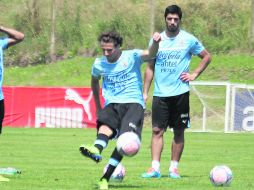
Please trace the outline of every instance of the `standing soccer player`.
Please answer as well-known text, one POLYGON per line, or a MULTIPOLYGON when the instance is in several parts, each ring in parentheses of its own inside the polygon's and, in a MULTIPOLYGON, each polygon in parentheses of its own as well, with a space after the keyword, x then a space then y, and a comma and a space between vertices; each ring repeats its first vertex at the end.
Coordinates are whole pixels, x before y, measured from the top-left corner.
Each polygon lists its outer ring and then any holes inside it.
POLYGON ((207 67, 211 60, 211 56, 198 39, 191 34, 181 29, 180 26, 182 16, 182 12, 180 7, 176 5, 171 5, 166 8, 164 13, 166 27, 165 31, 161 33, 161 40, 156 58, 156 60, 148 64, 145 72, 144 87, 144 99, 147 100, 150 86, 154 75, 154 89, 152 107, 152 131, 151 148, 152 162, 151 167, 147 172, 142 174, 142 178, 160 178, 160 161, 164 143, 163 136, 168 127, 172 128, 174 134, 171 147, 171 160, 169 170, 169 177, 175 179, 180 178, 180 175, 178 171, 178 166, 184 147, 184 135, 185 129, 190 127, 189 106, 189 81, 195 80, 207 67), (197 68, 191 74, 189 71, 189 66, 192 55, 197 55, 201 60, 197 68))
MULTIPOLYGON (((142 85, 141 64, 146 61, 150 60, 156 56, 160 39, 160 34, 156 32, 153 36, 153 40, 152 44, 148 50, 143 50, 135 49, 122 51, 121 47, 123 39, 117 32, 105 32, 100 35, 98 39, 104 56, 96 59, 93 65, 91 85, 96 106, 97 112, 97 137, 93 145, 81 145, 80 150, 83 155, 90 158, 96 162, 100 162, 102 158, 101 154, 103 149, 107 146, 109 139, 118 138, 118 136, 124 133, 124 132, 133 131, 141 138, 141 134, 144 116, 145 103, 143 98, 142 85), (105 100, 105 106, 102 110, 99 96, 100 88, 99 81, 102 77, 102 94, 105 100)), ((109 160, 109 167, 98 183, 99 189, 108 189, 108 182, 112 174, 117 166, 123 158, 115 148, 109 160)))
MULTIPOLYGON (((3 79, 4 70, 3 55, 3 51, 9 47, 10 47, 20 42, 24 39, 24 34, 20 32, 13 29, 1 26, 0 27, 0 31, 8 36, 0 38, 0 136, 2 132, 2 125, 4 117, 4 98, 2 89, 3 79)), ((0 181, 8 181, 8 179, 0 175, 0 181)))

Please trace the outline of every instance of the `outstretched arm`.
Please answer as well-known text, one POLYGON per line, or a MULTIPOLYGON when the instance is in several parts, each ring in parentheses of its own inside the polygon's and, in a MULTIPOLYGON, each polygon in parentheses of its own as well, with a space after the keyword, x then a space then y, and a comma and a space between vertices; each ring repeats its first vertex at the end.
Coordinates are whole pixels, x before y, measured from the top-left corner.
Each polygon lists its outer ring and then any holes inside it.
POLYGON ((144 50, 141 56, 142 60, 144 61, 148 61, 152 59, 155 59, 157 53, 159 48, 159 43, 161 40, 161 38, 160 33, 156 32, 153 35, 153 42, 151 46, 150 46, 148 50, 144 50))
POLYGON ((12 46, 20 42, 24 39, 24 35, 23 33, 13 29, 1 26, 0 27, 0 32, 2 32, 8 35, 8 47, 12 46))
POLYGON ((150 89, 151 83, 153 79, 154 73, 154 68, 155 60, 152 60, 148 62, 145 72, 144 81, 144 86, 143 95, 145 102, 147 102, 149 89, 150 89))
POLYGON ((182 73, 180 77, 182 81, 186 82, 195 80, 195 79, 199 77, 200 75, 206 68, 211 61, 211 57, 210 53, 206 50, 204 50, 198 55, 201 59, 201 60, 198 66, 194 71, 193 73, 182 73))
POLYGON ((100 91, 99 79, 96 78, 92 76, 91 83, 91 87, 93 92, 93 96, 95 101, 96 109, 97 115, 98 113, 102 108, 101 109, 100 99, 99 95, 100 91))

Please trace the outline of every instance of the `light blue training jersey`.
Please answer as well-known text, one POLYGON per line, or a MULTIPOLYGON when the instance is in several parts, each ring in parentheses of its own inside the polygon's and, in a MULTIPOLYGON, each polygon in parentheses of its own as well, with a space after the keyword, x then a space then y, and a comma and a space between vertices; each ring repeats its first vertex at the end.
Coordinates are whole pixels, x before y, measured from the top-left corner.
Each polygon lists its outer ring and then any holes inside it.
POLYGON ((0 100, 4 99, 2 88, 3 80, 4 70, 3 55, 3 50, 7 48, 8 42, 8 38, 0 38, 0 100))
POLYGON ((175 38, 170 38, 167 36, 165 31, 161 33, 161 41, 159 45, 159 49, 156 58, 154 78, 154 96, 163 97, 167 97, 179 95, 189 91, 189 82, 183 82, 180 78, 181 73, 185 72, 189 72, 189 66, 191 59, 192 55, 196 55, 203 51, 204 47, 200 41, 195 37, 189 33, 181 29, 179 33, 175 38))
POLYGON ((105 106, 111 103, 139 103, 145 108, 144 100, 143 98, 142 83, 141 66, 143 62, 141 58, 142 50, 135 49, 133 50, 127 50, 123 51, 119 59, 114 63, 109 63, 105 56, 96 59, 93 65, 92 70, 92 76, 98 78, 98 79, 102 78, 102 94, 105 100, 105 106))

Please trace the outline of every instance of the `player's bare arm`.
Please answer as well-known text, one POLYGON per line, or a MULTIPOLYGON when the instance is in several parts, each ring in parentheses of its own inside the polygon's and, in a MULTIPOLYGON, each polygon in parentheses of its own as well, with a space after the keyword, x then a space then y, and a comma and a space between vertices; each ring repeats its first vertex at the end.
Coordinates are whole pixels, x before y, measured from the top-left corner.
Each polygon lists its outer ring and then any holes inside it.
POLYGON ((99 95, 100 93, 100 88, 99 79, 96 78, 92 76, 91 82, 91 86, 93 93, 93 95, 95 102, 97 114, 102 108, 101 107, 99 95))
POLYGON ((0 27, 0 32, 2 32, 8 35, 8 47, 12 46, 22 41, 24 38, 25 37, 23 33, 18 31, 14 29, 9 28, 1 26, 0 27))
POLYGON ((144 50, 142 53, 142 56, 141 57, 143 61, 148 61, 152 59, 155 59, 157 53, 159 48, 159 43, 161 40, 161 38, 160 33, 156 32, 153 35, 153 42, 151 46, 150 46, 148 50, 144 50))
POLYGON ((148 93, 151 85, 152 79, 153 81, 154 72, 155 60, 150 60, 148 63, 145 71, 144 82, 143 96, 145 101, 146 102, 148 98, 148 93))
POLYGON ((204 71, 211 61, 211 55, 207 50, 203 50, 198 56, 202 59, 201 60, 198 66, 192 73, 188 73, 186 72, 182 73, 180 77, 182 81, 186 82, 195 80, 199 75, 200 77, 200 74, 204 71))

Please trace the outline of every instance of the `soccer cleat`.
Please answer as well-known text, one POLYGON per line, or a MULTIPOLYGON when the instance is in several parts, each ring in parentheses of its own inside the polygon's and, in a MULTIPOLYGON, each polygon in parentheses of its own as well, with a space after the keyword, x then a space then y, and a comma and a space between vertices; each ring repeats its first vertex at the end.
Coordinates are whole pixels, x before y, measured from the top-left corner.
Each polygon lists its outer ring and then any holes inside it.
POLYGON ((9 180, 10 179, 3 177, 1 174, 0 177, 0 182, 8 182, 9 180))
POLYGON ((98 186, 99 190, 108 190, 108 183, 106 179, 102 178, 98 183, 98 186))
POLYGON ((161 176, 160 172, 157 171, 153 168, 149 168, 147 172, 142 174, 142 178, 160 178, 161 176))
POLYGON ((169 178, 176 179, 182 178, 181 177, 177 169, 175 169, 177 168, 173 169, 173 171, 170 171, 169 174, 169 178))
POLYGON ((86 156, 86 157, 90 158, 96 162, 98 163, 99 162, 102 160, 102 156, 101 156, 99 151, 98 148, 97 148, 92 145, 91 146, 87 145, 81 145, 79 149, 82 155, 86 156))

